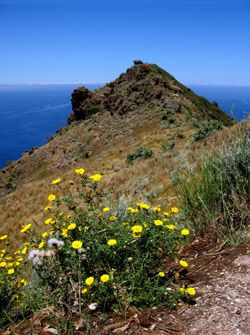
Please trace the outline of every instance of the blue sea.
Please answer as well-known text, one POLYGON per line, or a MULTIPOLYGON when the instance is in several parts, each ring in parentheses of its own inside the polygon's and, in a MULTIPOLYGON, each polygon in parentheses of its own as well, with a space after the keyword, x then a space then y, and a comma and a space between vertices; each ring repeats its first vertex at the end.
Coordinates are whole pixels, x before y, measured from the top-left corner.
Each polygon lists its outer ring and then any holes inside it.
MULTIPOLYGON (((46 143, 48 138, 55 134, 56 130, 66 125, 68 116, 71 112, 71 104, 70 100, 73 89, 80 86, 80 83, 75 85, 34 85, 0 86, 0 169, 9 161, 18 159, 24 151, 29 150, 35 146, 40 146, 46 143)), ((211 101, 216 101, 223 110, 238 120, 241 120, 250 115, 250 87, 196 86, 189 86, 193 91, 211 101)), ((85 85, 90 89, 94 89, 101 85, 85 85)))

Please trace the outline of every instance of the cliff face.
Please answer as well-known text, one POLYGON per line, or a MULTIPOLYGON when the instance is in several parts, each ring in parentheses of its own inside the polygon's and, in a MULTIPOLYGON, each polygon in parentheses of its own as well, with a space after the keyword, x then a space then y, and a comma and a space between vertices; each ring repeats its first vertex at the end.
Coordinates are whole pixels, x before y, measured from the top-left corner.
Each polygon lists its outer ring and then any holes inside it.
POLYGON ((226 125, 232 124, 232 120, 221 110, 203 98, 196 95, 189 89, 180 83, 171 75, 156 65, 152 64, 136 64, 119 76, 116 80, 93 92, 84 87, 75 90, 72 95, 72 108, 73 112, 68 119, 69 123, 75 120, 82 120, 90 118, 94 113, 108 113, 115 115, 123 116, 131 112, 142 113, 148 110, 155 111, 160 111, 165 117, 173 120, 182 114, 189 121, 209 119, 214 119, 219 121, 226 125))

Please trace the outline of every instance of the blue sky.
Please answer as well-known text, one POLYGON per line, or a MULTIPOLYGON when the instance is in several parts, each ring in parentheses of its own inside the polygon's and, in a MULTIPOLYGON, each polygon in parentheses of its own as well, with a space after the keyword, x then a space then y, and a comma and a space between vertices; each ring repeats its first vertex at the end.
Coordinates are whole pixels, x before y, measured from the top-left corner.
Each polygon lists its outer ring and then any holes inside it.
POLYGON ((0 0, 0 84, 35 83, 103 83, 113 79, 131 65, 134 59, 141 59, 146 62, 156 63, 171 73, 179 80, 186 84, 239 85, 250 85, 250 0, 195 0, 191 1, 187 0, 125 0, 108 1, 94 0, 90 1, 72 0, 0 0))

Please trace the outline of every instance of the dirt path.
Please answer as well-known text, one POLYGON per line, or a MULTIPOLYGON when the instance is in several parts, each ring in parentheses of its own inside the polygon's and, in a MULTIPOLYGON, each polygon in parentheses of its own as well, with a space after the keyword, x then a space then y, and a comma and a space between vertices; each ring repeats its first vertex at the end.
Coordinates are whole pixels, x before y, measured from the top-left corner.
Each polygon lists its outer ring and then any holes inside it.
POLYGON ((138 324, 130 334, 138 334, 142 335, 147 334, 162 335, 166 334, 173 335, 250 335, 250 243, 214 254, 192 255, 194 259, 190 261, 190 271, 188 279, 196 289, 198 293, 196 300, 196 305, 185 305, 180 308, 174 313, 167 313, 163 311, 155 312, 153 316, 151 314, 151 326, 155 320, 156 323, 154 331, 149 331, 150 327, 139 330, 138 324))
POLYGON ((230 269, 219 270, 214 273, 212 278, 206 283, 201 282, 196 285, 200 295, 197 299, 197 304, 194 306, 186 307, 179 311, 179 315, 181 315, 182 323, 185 325, 182 334, 189 335, 208 335, 213 334, 220 335, 245 335, 250 334, 250 251, 245 255, 239 256, 230 264, 230 269))

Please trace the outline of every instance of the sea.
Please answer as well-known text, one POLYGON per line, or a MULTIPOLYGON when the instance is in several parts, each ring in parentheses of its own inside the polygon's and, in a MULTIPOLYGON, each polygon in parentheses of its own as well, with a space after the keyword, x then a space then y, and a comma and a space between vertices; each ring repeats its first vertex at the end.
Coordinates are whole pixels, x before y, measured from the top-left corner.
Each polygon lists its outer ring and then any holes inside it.
MULTIPOLYGON (((25 151, 29 151, 33 147, 42 146, 47 142, 49 137, 55 134, 56 130, 66 125, 68 116, 71 112, 71 95, 74 89, 82 84, 70 85, 0 85, 0 168, 4 167, 9 162, 18 159, 25 151)), ((250 87, 230 86, 206 86, 188 85, 196 93, 203 96, 212 102, 216 101, 223 110, 238 121, 250 116, 250 87)), ((101 86, 101 84, 83 84, 90 89, 93 90, 101 86)))

